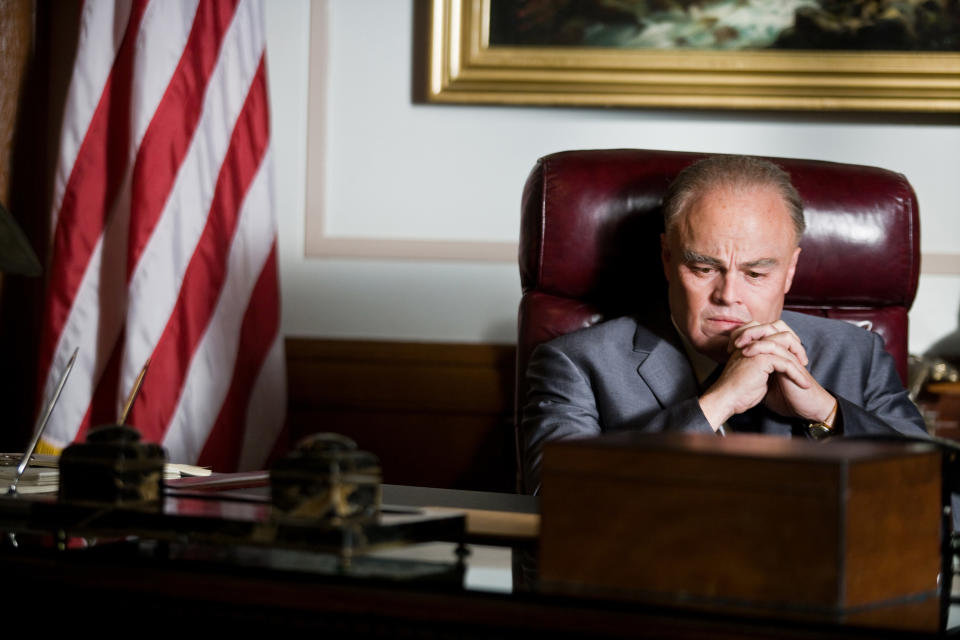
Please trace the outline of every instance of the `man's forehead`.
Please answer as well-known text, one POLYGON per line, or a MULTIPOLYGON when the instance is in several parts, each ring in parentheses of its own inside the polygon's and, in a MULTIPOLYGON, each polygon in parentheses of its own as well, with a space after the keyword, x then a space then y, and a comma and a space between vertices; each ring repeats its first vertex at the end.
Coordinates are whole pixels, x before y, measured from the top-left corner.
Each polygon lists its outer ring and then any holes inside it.
MULTIPOLYGON (((799 243, 790 210, 782 195, 775 187, 768 185, 755 185, 735 188, 721 185, 707 189, 689 202, 679 214, 668 235, 683 248, 708 253, 733 244, 740 248, 753 248, 769 255, 772 249, 794 249, 799 243), (766 244, 768 251, 760 250, 766 244)), ((756 255, 756 260, 766 256, 756 255)))

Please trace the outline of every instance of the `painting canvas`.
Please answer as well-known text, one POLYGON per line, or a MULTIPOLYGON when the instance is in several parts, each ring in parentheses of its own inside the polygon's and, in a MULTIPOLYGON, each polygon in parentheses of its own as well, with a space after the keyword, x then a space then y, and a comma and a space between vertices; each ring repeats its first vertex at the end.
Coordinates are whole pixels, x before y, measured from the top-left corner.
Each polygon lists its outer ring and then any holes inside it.
POLYGON ((432 102, 653 107, 960 113, 960 0, 429 0, 429 49, 426 99, 432 102))
POLYGON ((490 0, 490 45, 610 47, 648 49, 764 50, 960 51, 960 3, 948 0, 490 0))

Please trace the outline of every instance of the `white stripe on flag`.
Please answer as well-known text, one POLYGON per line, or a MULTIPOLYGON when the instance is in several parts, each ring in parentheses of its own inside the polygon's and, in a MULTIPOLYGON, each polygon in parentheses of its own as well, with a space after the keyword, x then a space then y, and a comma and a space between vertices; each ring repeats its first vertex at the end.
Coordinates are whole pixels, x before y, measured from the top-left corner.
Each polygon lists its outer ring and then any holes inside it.
MULTIPOLYGON (((47 377, 43 396, 48 398, 65 363, 76 346, 81 345, 69 387, 65 386, 56 411, 51 417, 47 430, 48 439, 59 444, 73 440, 88 409, 93 392, 103 372, 123 322, 125 299, 125 273, 123 268, 103 268, 103 265, 125 265, 130 211, 130 174, 132 163, 146 127, 176 66, 178 57, 172 58, 165 52, 172 44, 182 50, 192 17, 181 12, 158 11, 165 3, 155 1, 146 7, 141 30, 137 33, 135 68, 148 68, 156 76, 149 81, 141 81, 137 75, 132 86, 131 101, 146 111, 146 117, 130 112, 134 122, 140 121, 143 128, 136 130, 127 155, 128 165, 117 197, 110 207, 106 225, 89 262, 57 345, 53 366, 47 377), (170 34, 171 40, 147 36, 142 28, 149 17, 154 27, 170 34), (148 65, 137 63, 145 58, 157 61, 148 65)), ((93 14, 89 20, 105 19, 102 5, 113 5, 102 1, 86 3, 84 12, 93 14)), ((86 62, 87 56, 78 54, 74 77, 85 74, 78 66, 86 62)), ((108 72, 114 61, 98 57, 96 63, 105 64, 108 72)), ((78 122, 68 110, 65 115, 74 125, 78 122)), ((85 91, 84 83, 72 84, 80 91, 85 91)), ((114 46, 119 47, 122 30, 114 46)), ((90 42, 91 47, 98 48, 100 43, 90 42)), ((130 15, 128 6, 124 19, 130 15)), ((66 139, 64 145, 72 144, 66 139)))
POLYGON ((143 11, 139 31, 133 18, 144 5, 122 0, 85 0, 77 56, 67 100, 52 217, 55 223, 67 211, 51 256, 51 271, 61 275, 47 296, 58 303, 46 317, 43 358, 52 359, 41 385, 48 395, 74 346, 80 346, 78 361, 47 429, 51 443, 63 445, 76 438, 96 394, 119 407, 144 363, 163 343, 177 350, 189 345, 182 387, 167 385, 163 376, 145 380, 143 400, 151 384, 156 398, 172 397, 172 401, 154 414, 171 416, 161 439, 171 447, 171 458, 192 463, 201 452, 227 461, 239 454, 245 465, 262 464, 283 427, 286 399, 283 342, 279 329, 276 277, 276 225, 264 77, 259 74, 265 47, 261 1, 240 0, 234 12, 232 0, 152 0, 143 11), (183 285, 193 286, 191 299, 216 300, 210 318, 204 308, 187 307, 197 341, 166 341, 165 334, 180 335, 179 320, 173 312, 184 298, 183 285), (208 274, 190 262, 212 260, 226 269, 208 274), (111 86, 109 118, 97 110, 111 86), (70 200, 68 189, 82 190, 92 184, 83 200, 70 200), (221 225, 206 225, 212 206, 224 220, 221 225), (96 212, 76 203, 101 202, 105 193, 107 200, 96 212), (129 120, 120 117, 125 100, 129 100, 129 120), (125 139, 129 130, 128 148, 107 145, 125 139), (217 189, 226 194, 227 201, 216 205, 217 189), (236 363, 245 374, 232 383, 236 363), (199 239, 206 238, 204 253, 197 254, 199 239), (244 112, 258 117, 237 123, 244 112), (125 33, 136 36, 120 48, 125 33), (125 67, 130 76, 110 76, 125 67), (149 179, 166 171, 163 181, 149 179), (120 356, 108 368, 111 353, 120 356), (235 166, 221 166, 231 156, 235 166), (242 112, 253 94, 258 98, 242 112), (239 144, 230 138, 237 129, 239 144), (95 144, 84 146, 89 135, 95 144), (231 234, 234 212, 237 226, 231 234))
POLYGON ((53 193, 53 217, 51 223, 51 234, 55 229, 67 183, 74 166, 80 146, 87 132, 94 112, 98 104, 122 39, 130 13, 130 2, 117 3, 90 0, 84 3, 81 17, 76 59, 73 68, 65 106, 65 119, 62 127, 60 152, 53 193))
POLYGON ((198 0, 183 0, 176 2, 153 0, 145 11, 138 40, 138 50, 134 70, 134 87, 131 110, 132 124, 137 149, 140 144, 183 53, 197 9, 198 0))
POLYGON ((211 321, 192 358, 181 397, 163 442, 172 461, 192 461, 197 459, 228 391, 234 366, 238 351, 240 327, 254 287, 272 246, 275 226, 270 214, 273 192, 269 149, 249 189, 241 210, 238 229, 229 252, 227 277, 211 321))
POLYGON ((286 413, 286 376, 284 342, 282 333, 278 331, 267 357, 258 375, 249 401, 241 453, 237 471, 262 469, 285 423, 286 413))
POLYGON ((179 296, 184 274, 205 226, 220 169, 230 141, 231 134, 257 68, 264 44, 262 28, 250 29, 249 23, 257 8, 253 2, 242 2, 225 37, 220 57, 208 84, 201 119, 164 210, 136 267, 130 286, 130 304, 127 315, 126 351, 124 355, 120 389, 130 389, 145 362, 151 355, 166 325, 179 296))

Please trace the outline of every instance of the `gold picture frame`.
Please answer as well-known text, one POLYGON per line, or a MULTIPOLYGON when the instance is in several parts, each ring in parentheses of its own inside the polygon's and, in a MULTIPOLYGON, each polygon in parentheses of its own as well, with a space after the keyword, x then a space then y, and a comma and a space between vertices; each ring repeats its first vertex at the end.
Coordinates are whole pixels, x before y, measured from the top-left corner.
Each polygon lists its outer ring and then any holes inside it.
POLYGON ((429 66, 426 95, 428 102, 482 104, 784 110, 917 112, 960 113, 960 52, 805 51, 766 50, 743 51, 668 50, 560 47, 510 47, 489 45, 490 0, 431 0, 429 66))

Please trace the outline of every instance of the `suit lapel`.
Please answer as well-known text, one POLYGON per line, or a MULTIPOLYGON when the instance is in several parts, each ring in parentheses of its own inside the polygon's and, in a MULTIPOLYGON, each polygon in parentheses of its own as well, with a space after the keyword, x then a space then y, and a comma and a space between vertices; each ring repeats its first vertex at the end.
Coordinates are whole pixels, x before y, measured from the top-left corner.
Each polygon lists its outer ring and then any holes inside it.
POLYGON ((687 357, 679 343, 679 339, 671 324, 668 329, 660 327, 654 332, 639 324, 634 336, 634 351, 639 357, 637 372, 654 395, 662 407, 668 407, 688 398, 696 396, 698 391, 695 375, 687 357))

